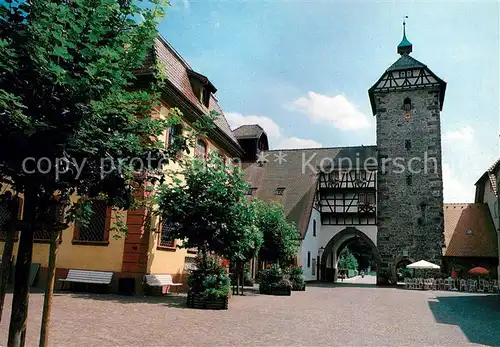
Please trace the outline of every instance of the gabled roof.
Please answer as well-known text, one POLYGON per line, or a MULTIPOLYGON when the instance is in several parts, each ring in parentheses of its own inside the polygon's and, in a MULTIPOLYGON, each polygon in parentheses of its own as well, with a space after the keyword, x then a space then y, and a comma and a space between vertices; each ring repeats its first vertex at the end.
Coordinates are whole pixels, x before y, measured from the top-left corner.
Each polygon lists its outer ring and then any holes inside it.
MULTIPOLYGON (((206 81, 209 84, 208 78, 198 73, 193 71, 189 65, 173 47, 169 44, 167 40, 160 36, 158 36, 155 42, 155 45, 151 55, 147 57, 143 69, 135 73, 138 74, 150 74, 154 68, 155 62, 159 61, 164 69, 167 76, 167 82, 178 92, 196 109, 202 114, 207 114, 213 111, 217 112, 220 116, 216 118, 215 123, 216 127, 223 135, 230 142, 240 151, 242 151, 233 133, 215 96, 211 94, 208 109, 202 104, 200 100, 194 93, 189 77, 191 75, 206 81)), ((210 83, 213 88, 212 90, 217 90, 210 83)))
POLYGON ((500 167, 500 159, 499 157, 487 170, 478 180, 474 185, 483 184, 488 178, 490 182, 490 184, 495 195, 496 196, 498 196, 498 192, 497 181, 496 176, 500 167))
POLYGON ((373 115, 376 115, 376 106, 374 94, 377 90, 377 87, 379 84, 387 74, 391 74, 396 71, 411 69, 423 69, 435 79, 440 91, 439 96, 439 102, 440 108, 442 111, 446 89, 446 82, 441 79, 435 74, 424 64, 419 61, 408 54, 404 54, 387 69, 377 81, 368 91, 371 106, 373 115))
POLYGON ((355 147, 314 148, 308 149, 274 150, 265 152, 260 156, 266 158, 266 162, 261 164, 257 163, 250 163, 243 166, 245 177, 251 188, 257 188, 253 196, 266 201, 276 201, 282 203, 288 220, 296 223, 302 238, 305 235, 313 204, 318 176, 318 170, 321 162, 334 162, 334 167, 345 166, 348 158, 355 166, 357 157, 362 166, 365 159, 371 157, 376 158, 376 146, 360 146, 355 147), (283 195, 279 196, 275 194, 276 188, 285 188, 283 195))
POLYGON ((443 249, 443 256, 460 257, 498 257, 497 244, 497 237, 493 222, 487 205, 482 203, 475 203, 473 204, 444 204, 444 225, 445 229, 444 233, 446 249, 443 249))
POLYGON ((238 139, 260 138, 260 136, 264 133, 264 129, 259 125, 257 124, 254 124, 250 125, 243 125, 233 130, 233 132, 234 136, 238 139))

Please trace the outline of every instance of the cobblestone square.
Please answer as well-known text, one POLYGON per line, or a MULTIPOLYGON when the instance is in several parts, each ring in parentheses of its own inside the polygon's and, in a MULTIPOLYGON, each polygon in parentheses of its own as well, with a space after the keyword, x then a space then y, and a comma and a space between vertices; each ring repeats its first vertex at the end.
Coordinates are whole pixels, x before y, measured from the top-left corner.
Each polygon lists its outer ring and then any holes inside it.
MULTIPOLYGON (((228 311, 208 311, 184 308, 185 296, 173 294, 163 297, 129 297, 101 294, 57 293, 54 299, 52 328, 50 338, 51 346, 198 346, 215 345, 238 346, 329 346, 334 345, 369 346, 461 346, 474 344, 500 345, 500 297, 496 295, 430 291, 411 291, 393 288, 384 288, 354 283, 346 283, 333 286, 310 285, 305 292, 293 292, 291 297, 279 297, 250 294, 243 297, 233 297, 230 301, 228 311)), ((37 346, 43 294, 31 294, 30 315, 28 325, 27 346, 37 346)), ((0 327, 0 346, 6 346, 8 323, 12 294, 6 297, 7 306, 0 327)))

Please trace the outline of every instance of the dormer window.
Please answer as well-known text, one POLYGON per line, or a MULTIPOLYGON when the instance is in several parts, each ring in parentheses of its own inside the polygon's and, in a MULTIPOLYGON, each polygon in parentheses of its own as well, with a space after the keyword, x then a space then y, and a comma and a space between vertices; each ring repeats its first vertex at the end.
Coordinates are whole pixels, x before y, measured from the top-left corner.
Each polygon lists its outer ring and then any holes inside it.
POLYGON ((195 96, 199 99, 201 104, 207 108, 209 107, 211 94, 214 94, 217 90, 213 84, 209 80, 207 77, 192 70, 188 70, 188 74, 192 89, 195 96))
POLYGON ((283 187, 278 187, 277 189, 276 187, 275 194, 276 195, 282 196, 284 192, 285 188, 283 187))
POLYGON ((253 196, 257 189, 258 188, 249 188, 246 193, 246 195, 251 196, 253 196))
POLYGON ((200 97, 200 101, 204 106, 208 108, 209 107, 210 99, 210 92, 205 88, 201 88, 200 97))

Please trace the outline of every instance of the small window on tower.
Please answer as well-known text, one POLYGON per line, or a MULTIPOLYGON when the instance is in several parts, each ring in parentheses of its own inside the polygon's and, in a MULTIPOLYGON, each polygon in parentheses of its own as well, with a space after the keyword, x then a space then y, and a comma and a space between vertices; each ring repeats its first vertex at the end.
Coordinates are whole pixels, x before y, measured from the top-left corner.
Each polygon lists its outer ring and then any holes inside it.
POLYGON ((410 150, 412 146, 411 141, 412 140, 405 140, 405 148, 408 150, 410 150))
POLYGON ((412 176, 410 175, 408 175, 406 179, 408 187, 409 186, 413 185, 412 184, 412 176))
POLYGON ((410 98, 405 98, 404 101, 403 107, 404 111, 410 111, 412 107, 411 106, 411 102, 410 98))

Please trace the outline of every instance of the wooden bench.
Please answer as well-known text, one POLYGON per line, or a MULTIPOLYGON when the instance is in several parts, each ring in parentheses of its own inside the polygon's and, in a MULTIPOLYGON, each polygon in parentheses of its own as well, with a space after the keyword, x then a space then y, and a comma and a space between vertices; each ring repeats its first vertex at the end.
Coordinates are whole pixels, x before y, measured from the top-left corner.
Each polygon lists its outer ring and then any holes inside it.
POLYGON ((172 276, 167 274, 160 274, 156 275, 145 275, 144 278, 146 282, 146 284, 152 287, 167 287, 166 293, 168 293, 171 286, 177 287, 178 286, 182 286, 182 283, 174 283, 172 279, 172 276))
POLYGON ((69 269, 66 279, 58 279, 63 282, 62 287, 62 291, 64 289, 64 285, 66 282, 75 283, 98 284, 106 285, 110 286, 113 275, 113 272, 92 271, 86 270, 81 270, 69 269))

